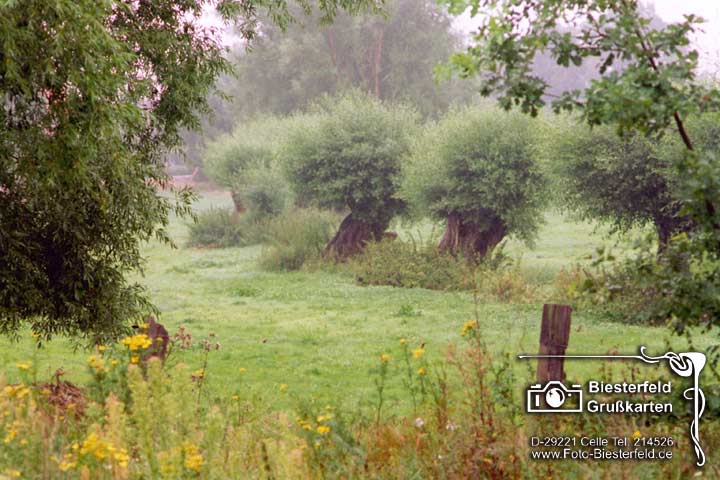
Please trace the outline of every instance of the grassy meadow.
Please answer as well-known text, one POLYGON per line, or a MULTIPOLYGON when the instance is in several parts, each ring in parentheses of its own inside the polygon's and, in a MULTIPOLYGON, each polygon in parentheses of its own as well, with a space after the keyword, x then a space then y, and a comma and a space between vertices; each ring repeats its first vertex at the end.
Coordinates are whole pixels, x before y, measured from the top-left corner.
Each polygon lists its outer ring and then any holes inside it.
MULTIPOLYGON (((357 286, 352 274, 342 267, 326 267, 289 273, 268 273, 255 265, 263 247, 212 249, 186 248, 187 220, 173 218, 170 229, 179 249, 153 243, 146 246, 147 268, 141 280, 161 312, 159 319, 172 335, 182 325, 196 338, 203 338, 213 331, 223 348, 210 352, 205 381, 209 395, 223 399, 240 391, 251 392, 256 404, 270 411, 291 409, 299 397, 363 407, 375 401, 373 378, 377 376, 379 354, 400 358, 399 339, 406 338, 411 346, 425 343, 426 357, 430 364, 442 360, 449 344, 459 343, 462 324, 474 315, 473 293, 357 286)), ((598 246, 613 244, 614 240, 589 224, 575 222, 557 213, 549 212, 534 249, 511 242, 506 250, 518 261, 524 277, 541 285, 531 301, 509 304, 496 299, 479 299, 480 334, 491 352, 498 355, 537 351, 542 303, 552 300, 552 283, 560 270, 586 259, 598 246)), ((668 344, 680 350, 683 340, 670 336, 667 330, 608 322, 586 311, 573 312, 573 324, 568 353, 605 353, 612 349, 633 354, 639 345, 646 345, 651 353, 665 353, 668 344)), ((80 383, 87 379, 87 351, 73 349, 68 341, 59 337, 37 350, 29 332, 17 343, 0 338, 0 362, 6 367, 9 382, 17 381, 20 374, 14 367, 16 362, 34 361, 37 378, 48 378, 60 367, 67 373, 64 379, 80 383)), ((389 411, 403 411, 408 407, 400 382, 390 381, 385 399, 389 411)), ((223 192, 203 192, 195 209, 232 205, 229 194, 223 192)), ((596 362, 567 363, 568 377, 587 378, 590 370, 599 368, 596 362)), ((173 358, 200 369, 204 354, 198 350, 176 351, 173 358)), ((430 236, 431 226, 397 226, 402 238, 430 236)), ((531 380, 534 364, 519 360, 514 363, 521 379, 531 380)), ((695 344, 702 349, 711 343, 711 338, 696 337, 695 344)))

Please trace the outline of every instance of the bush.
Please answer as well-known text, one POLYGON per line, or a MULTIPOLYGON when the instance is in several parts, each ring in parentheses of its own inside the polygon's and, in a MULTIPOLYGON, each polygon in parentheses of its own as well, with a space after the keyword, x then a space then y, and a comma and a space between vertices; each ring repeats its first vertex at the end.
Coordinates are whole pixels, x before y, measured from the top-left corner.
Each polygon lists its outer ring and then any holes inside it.
POLYGON ((276 216, 283 212, 289 206, 291 197, 287 183, 278 171, 269 169, 260 169, 247 173, 245 184, 237 188, 234 198, 235 202, 240 202, 246 208, 249 220, 258 221, 276 216))
POLYGON ((368 244, 363 252, 349 263, 351 269, 360 285, 384 285, 407 288, 424 288, 434 290, 475 290, 479 295, 503 302, 521 302, 534 301, 537 296, 538 285, 527 280, 519 266, 515 264, 504 254, 502 245, 479 263, 469 262, 465 259, 440 251, 431 237, 428 241, 411 242, 386 240, 368 244))
POLYGON ((385 285, 409 288, 424 288, 438 290, 455 290, 472 288, 472 272, 467 262, 459 261, 449 254, 440 253, 435 246, 427 243, 420 244, 395 240, 385 240, 368 244, 362 253, 352 260, 349 265, 360 285, 385 285))
POLYGON ((229 208, 212 208, 197 215, 196 222, 189 224, 189 237, 187 245, 197 247, 212 247, 221 248, 251 245, 261 243, 264 238, 264 223, 247 216, 240 217, 229 208))
POLYGON ((268 245, 263 251, 259 261, 261 268, 272 271, 279 271, 298 270, 309 261, 321 257, 324 249, 339 221, 338 215, 330 212, 313 209, 298 209, 290 210, 264 223, 264 233, 268 245))
POLYGON ((558 274, 555 282, 558 296, 563 302, 570 303, 577 308, 595 312, 607 319, 631 324, 652 325, 661 325, 665 323, 665 318, 658 314, 657 308, 660 297, 657 287, 643 278, 657 261, 657 254, 648 250, 645 254, 623 259, 616 258, 611 251, 601 247, 596 250, 589 265, 585 266, 576 265, 569 270, 563 270, 558 274))
POLYGON ((272 215, 281 212, 289 199, 289 187, 278 170, 277 151, 289 123, 300 119, 285 119, 269 116, 240 124, 232 134, 222 136, 210 143, 205 152, 205 172, 214 182, 231 190, 237 212, 249 211, 256 220, 268 214, 272 215))

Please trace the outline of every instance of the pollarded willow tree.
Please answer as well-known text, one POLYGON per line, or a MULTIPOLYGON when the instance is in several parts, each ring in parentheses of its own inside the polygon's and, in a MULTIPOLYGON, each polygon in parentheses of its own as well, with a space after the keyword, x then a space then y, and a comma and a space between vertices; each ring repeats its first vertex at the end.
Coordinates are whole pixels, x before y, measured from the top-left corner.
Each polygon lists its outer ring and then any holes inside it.
POLYGON ((281 119, 271 115, 240 123, 232 133, 220 136, 209 144, 204 155, 204 171, 216 183, 230 189, 236 213, 242 213, 249 209, 251 214, 259 216, 277 214, 283 209, 288 198, 287 186, 280 170, 277 153, 283 137, 292 119, 281 119))
MULTIPOLYGON (((46 337, 60 333, 83 336, 96 341, 123 333, 129 321, 152 309, 140 285, 128 282, 125 274, 142 269, 141 242, 153 238, 170 241, 165 229, 170 211, 188 212, 190 193, 182 190, 171 200, 157 190, 166 182, 162 156, 180 144, 179 130, 198 126, 197 114, 207 108, 206 98, 218 76, 228 70, 218 30, 201 27, 198 21, 205 7, 216 7, 224 21, 237 20, 245 37, 255 35, 257 15, 264 12, 281 25, 290 19, 286 0, 236 2, 227 0, 152 1, 118 0, 32 0, 0 3, 0 30, 3 39, 0 54, 0 333, 16 333, 25 324, 46 337)), ((319 5, 328 20, 341 8, 357 9, 381 3, 373 0, 323 0, 319 5)))
POLYGON ((417 115, 413 110, 404 107, 385 104, 372 96, 355 91, 339 97, 327 97, 315 105, 311 112, 292 128, 280 152, 290 181, 300 202, 309 202, 325 208, 348 211, 336 234, 326 246, 326 255, 344 259, 361 250, 368 241, 380 239, 394 216, 403 209, 404 204, 396 195, 400 181, 401 159, 408 151, 411 137, 416 129, 417 115))
POLYGON ((522 115, 502 112, 491 108, 469 107, 461 110, 453 110, 438 122, 427 127, 425 135, 417 141, 406 164, 402 195, 418 212, 429 213, 436 219, 446 221, 446 228, 439 245, 440 250, 461 255, 471 260, 484 257, 509 234, 527 241, 532 241, 542 217, 544 179, 533 157, 532 140, 532 121, 522 115))
POLYGON ((567 122, 547 137, 541 149, 546 162, 554 173, 560 197, 558 201, 561 208, 577 213, 585 220, 607 223, 614 231, 625 232, 636 225, 652 224, 657 232, 660 249, 664 248, 673 234, 688 227, 688 219, 680 213, 681 205, 673 195, 676 178, 672 168, 663 156, 663 149, 658 142, 638 134, 627 134, 620 137, 612 127, 600 126, 591 129, 582 124, 567 122))

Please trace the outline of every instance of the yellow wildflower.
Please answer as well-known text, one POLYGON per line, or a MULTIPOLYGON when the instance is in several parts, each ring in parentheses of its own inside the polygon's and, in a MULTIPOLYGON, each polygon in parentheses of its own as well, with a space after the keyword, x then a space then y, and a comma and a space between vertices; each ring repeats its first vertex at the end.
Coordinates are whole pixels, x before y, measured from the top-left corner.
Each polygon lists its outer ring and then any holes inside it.
POLYGON ((420 376, 422 376, 426 375, 426 371, 425 368, 422 367, 417 370, 417 374, 420 376))
POLYGON ((28 370, 32 367, 32 363, 30 362, 18 362, 17 364, 16 362, 16 367, 21 370, 28 370))
POLYGON ((129 459, 129 455, 127 453, 126 449, 122 448, 118 451, 118 452, 114 453, 113 457, 115 461, 119 466, 123 468, 127 468, 128 463, 129 459))
POLYGON ((316 420, 317 420, 318 423, 321 423, 327 420, 329 420, 333 418, 333 415, 329 414, 325 414, 327 415, 322 415, 318 416, 316 420))
POLYGON ((477 321, 475 320, 469 320, 464 323, 461 333, 461 336, 465 336, 474 329, 477 325, 477 321))
POLYGON ((107 347, 103 345, 99 345, 97 348, 98 352, 100 352, 101 353, 106 351, 107 349, 107 347))
POLYGON ((637 439, 641 437, 642 435, 640 431, 638 430, 632 434, 632 438, 635 439, 637 439))
POLYGON ((201 468, 204 460, 197 447, 193 444, 189 442, 183 442, 183 449, 185 456, 184 465, 187 469, 195 471, 199 471, 201 468))
POLYGON ((390 355, 384 353, 380 355, 380 361, 386 363, 387 361, 388 363, 391 357, 390 356, 390 355))
POLYGON ((112 366, 117 366, 119 363, 120 362, 116 359, 111 359, 111 361, 110 362, 112 366))
POLYGON ((77 465, 77 463, 70 454, 65 454, 62 460, 59 464, 59 469, 64 472, 65 472, 73 468, 77 465))
POLYGON ((91 431, 83 441, 79 448, 80 455, 93 455, 97 460, 102 460, 110 456, 115 449, 107 442, 98 437, 97 433, 91 431))
POLYGON ((26 386, 21 383, 13 386, 11 385, 6 386, 2 391, 10 397, 14 397, 18 399, 21 399, 30 394, 30 389, 26 386))
POLYGON ((134 351, 141 349, 146 349, 152 346, 152 341, 148 335, 144 333, 140 333, 131 337, 127 337, 122 341, 123 345, 127 346, 129 350, 134 351))
POLYGON ((279 386, 279 390, 282 392, 286 391, 288 389, 288 385, 286 384, 280 384, 279 386))
POLYGON ((232 400, 234 401, 238 401, 240 397, 238 396, 240 395, 232 395, 232 400))
POLYGON ((241 373, 242 374, 246 372, 246 368, 242 367, 240 368, 239 369, 239 373, 241 373))
POLYGON ((139 357, 137 355, 133 355, 130 360, 131 363, 134 364, 138 364, 139 362, 139 357))
POLYGON ((102 357, 94 355, 90 355, 92 356, 88 357, 87 361, 91 368, 92 368, 97 372, 102 372, 104 369, 104 361, 102 357))
POLYGON ((402 346, 406 344, 407 342, 408 341, 404 338, 401 338, 399 341, 400 345, 402 346))
POLYGON ((325 434, 326 434, 330 431, 330 427, 326 425, 322 425, 317 427, 317 432, 324 435, 325 434))
POLYGON ((8 444, 12 442, 13 440, 17 435, 18 431, 12 426, 11 426, 7 428, 7 433, 3 441, 4 444, 8 444))
POLYGON ((412 351, 412 353, 413 359, 418 359, 422 357, 424 353, 424 349, 422 348, 418 348, 412 351))
POLYGON ((191 375, 197 378, 203 378, 204 376, 204 369, 198 369, 191 375))
POLYGON ((18 478, 22 475, 21 471, 14 469, 9 469, 5 470, 5 475, 10 478, 18 478))

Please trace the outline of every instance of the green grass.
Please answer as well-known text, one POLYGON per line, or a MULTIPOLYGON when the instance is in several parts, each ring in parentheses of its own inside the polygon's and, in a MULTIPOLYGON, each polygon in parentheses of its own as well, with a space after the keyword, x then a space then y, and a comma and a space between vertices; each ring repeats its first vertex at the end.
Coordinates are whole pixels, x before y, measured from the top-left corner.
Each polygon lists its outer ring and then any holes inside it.
MULTIPOLYGON (((207 376, 208 390, 214 395, 229 395, 249 384, 262 398, 266 408, 281 409, 291 407, 293 394, 354 405, 373 401, 373 381, 380 353, 387 352, 398 361, 400 337, 406 337, 413 346, 425 341, 428 360, 441 360, 448 344, 461 342, 460 328, 473 314, 472 294, 461 292, 446 292, 386 287, 358 287, 350 274, 339 270, 269 274, 258 269, 255 262, 263 247, 212 249, 183 248, 187 232, 185 221, 175 219, 170 228, 180 248, 175 250, 155 243, 146 247, 148 262, 144 278, 140 279, 162 313, 159 320, 172 333, 183 324, 197 339, 215 331, 223 349, 211 353, 207 376), (285 394, 278 390, 281 383, 290 386, 285 394)), ((533 251, 511 241, 507 251, 521 260, 521 267, 537 277, 552 278, 561 268, 579 260, 607 240, 590 225, 574 223, 557 214, 549 214, 533 251)), ((632 353, 642 344, 652 352, 664 352, 669 339, 676 350, 683 346, 681 339, 669 337, 667 330, 610 323, 581 311, 574 314, 568 353, 604 353, 611 349, 632 353)), ((506 304, 486 301, 479 305, 480 332, 490 350, 499 354, 537 351, 542 304, 506 304)), ((56 339, 37 352, 28 334, 18 344, 0 339, 0 359, 11 381, 18 379, 14 362, 35 358, 40 378, 46 378, 60 366, 67 372, 66 380, 83 381, 87 352, 72 350, 67 340, 56 339)), ((583 378, 600 366, 595 362, 568 362, 568 377, 583 378)), ((230 195, 205 193, 196 208, 231 205, 230 195)), ((179 352, 177 358, 199 368, 201 364, 200 351, 179 352)), ((400 401, 402 386, 394 379, 389 387, 389 408, 400 401)), ((695 346, 703 348, 712 343, 712 337, 697 337, 695 346)), ((527 372, 530 365, 517 361, 518 372, 527 372)))

